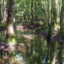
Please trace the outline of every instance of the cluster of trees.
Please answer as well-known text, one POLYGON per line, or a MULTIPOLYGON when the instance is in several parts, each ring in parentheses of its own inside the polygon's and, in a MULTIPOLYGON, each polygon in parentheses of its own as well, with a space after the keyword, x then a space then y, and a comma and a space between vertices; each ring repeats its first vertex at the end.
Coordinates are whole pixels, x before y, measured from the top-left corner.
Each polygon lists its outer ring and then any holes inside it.
MULTIPOLYGON (((9 55, 7 56, 16 55, 18 53, 25 55, 26 60, 25 60, 27 64, 63 64, 64 60, 63 61, 64 53, 63 55, 64 51, 64 43, 63 45, 64 41, 64 0, 0 0, 0 35, 1 37, 0 42, 1 40, 0 46, 0 50, 1 54, 0 54, 1 56, 5 54, 2 53, 2 51, 7 51, 5 52, 9 55), (4 48, 1 47, 4 46, 4 48)), ((9 64, 11 64, 10 62, 9 64)))

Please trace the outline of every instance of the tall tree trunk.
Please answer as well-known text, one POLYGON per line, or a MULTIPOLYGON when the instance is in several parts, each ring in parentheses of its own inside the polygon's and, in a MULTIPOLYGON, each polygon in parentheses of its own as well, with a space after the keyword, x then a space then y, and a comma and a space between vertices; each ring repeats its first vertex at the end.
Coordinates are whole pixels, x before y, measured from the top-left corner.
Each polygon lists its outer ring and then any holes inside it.
POLYGON ((3 18, 2 22, 6 22, 7 20, 7 1, 5 0, 3 0, 3 18))
POLYGON ((13 51, 15 49, 13 45, 16 43, 15 40, 14 35, 15 37, 14 31, 14 27, 13 26, 15 18, 14 18, 15 6, 15 0, 9 0, 8 9, 8 14, 7 23, 7 27, 6 31, 7 37, 6 38, 11 48, 10 52, 11 51, 13 51))
MULTIPOLYGON (((1 0, 0 1, 0 16, 1 14, 1 0)), ((1 16, 0 18, 0 23, 1 21, 1 16)))
MULTIPOLYGON (((30 22, 31 22, 30 25, 33 25, 33 0, 31 0, 31 11, 30 22)), ((33 40, 31 40, 31 64, 33 64, 32 60, 33 58, 33 40)))
MULTIPOLYGON (((50 40, 52 32, 51 27, 51 14, 50 10, 48 10, 48 31, 47 44, 47 49, 48 47, 47 56, 49 60, 50 58, 50 50, 51 38, 50 40)), ((52 8, 50 7, 51 3, 50 4, 51 0, 50 1, 48 0, 48 9, 50 9, 52 8)))
POLYGON ((49 10, 49 20, 48 24, 49 28, 48 33, 48 40, 47 41, 49 49, 50 55, 50 64, 55 64, 56 53, 55 50, 55 44, 57 44, 52 41, 51 40, 51 36, 54 32, 53 33, 54 29, 54 26, 57 21, 57 13, 56 15, 57 10, 56 6, 56 2, 57 1, 53 0, 52 1, 50 0, 50 4, 49 6, 52 6, 48 8, 50 9, 51 7, 51 13, 49 10))
POLYGON ((29 24, 33 25, 33 0, 31 0, 31 14, 30 21, 31 23, 29 24))
POLYGON ((37 45, 38 55, 39 53, 38 57, 39 55, 38 59, 37 64, 41 64, 42 58, 42 53, 43 55, 42 50, 42 42, 40 36, 37 36, 38 40, 37 38, 37 43, 38 47, 37 45))
MULTIPOLYGON (((15 34, 14 33, 14 29, 13 25, 15 20, 14 16, 15 8, 15 0, 8 0, 8 13, 7 22, 6 35, 7 36, 6 39, 9 45, 10 50, 9 51, 9 57, 10 55, 10 54, 14 52, 15 51, 15 47, 14 47, 16 42, 15 41, 15 37, 14 39, 15 34)), ((9 64, 12 64, 11 60, 9 58, 9 64)))
POLYGON ((51 46, 50 51, 50 64, 55 64, 56 54, 56 50, 55 52, 56 47, 55 44, 56 46, 55 42, 51 42, 50 48, 51 46))
MULTIPOLYGON (((64 0, 62 0, 62 4, 60 16, 60 31, 61 35, 63 38, 64 40, 64 0)), ((63 60, 62 62, 62 55, 63 43, 59 43, 59 54, 58 52, 59 56, 59 64, 62 64, 63 60)))
POLYGON ((59 43, 59 50, 58 54, 59 60, 59 64, 63 64, 62 55, 63 44, 61 43, 59 43))
POLYGON ((62 0, 62 4, 60 16, 60 32, 64 38, 64 0, 62 0))
POLYGON ((14 20, 14 8, 15 6, 14 5, 15 1, 13 0, 9 0, 8 10, 8 14, 7 23, 7 34, 8 38, 14 36, 14 30, 13 26, 14 20))
MULTIPOLYGON (((56 24, 57 21, 57 8, 56 7, 58 6, 56 5, 56 0, 52 0, 51 5, 52 8, 51 8, 51 24, 52 26, 51 26, 52 34, 55 34, 55 32, 54 31, 56 30, 54 28, 56 28, 54 26, 56 24), (54 30, 54 31, 53 31, 54 30)), ((56 43, 52 41, 50 46, 51 48, 50 48, 50 59, 51 59, 50 62, 51 64, 55 64, 55 59, 56 59, 56 43)))

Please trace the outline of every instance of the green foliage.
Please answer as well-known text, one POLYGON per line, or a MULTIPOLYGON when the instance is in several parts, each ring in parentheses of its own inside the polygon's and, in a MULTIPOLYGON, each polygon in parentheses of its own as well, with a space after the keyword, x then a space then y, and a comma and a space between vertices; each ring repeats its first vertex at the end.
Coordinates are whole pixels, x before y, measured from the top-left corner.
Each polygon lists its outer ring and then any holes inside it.
MULTIPOLYGON (((48 43, 47 38, 47 36, 51 36, 53 37, 57 34, 53 34, 54 32, 54 28, 55 24, 59 24, 61 23, 56 19, 60 19, 61 6, 62 4, 61 0, 57 0, 57 5, 54 4, 53 4, 56 0, 15 0, 15 20, 18 21, 19 25, 20 26, 24 25, 23 26, 23 27, 24 28, 20 27, 19 31, 17 28, 18 23, 16 26, 15 31, 15 36, 9 37, 8 39, 8 43, 11 44, 19 44, 24 43, 25 45, 26 51, 27 52, 23 53, 20 51, 14 52, 9 55, 14 56, 17 54, 22 54, 20 55, 25 56, 26 62, 28 64, 40 64, 41 62, 44 58, 44 57, 48 55, 49 57, 50 56, 50 52, 49 47, 53 48, 55 47, 51 45, 54 45, 52 43, 53 41, 50 40, 48 43), (31 14, 33 15, 33 19, 32 20, 34 24, 34 26, 30 25, 31 19, 31 14), (31 2, 33 5, 33 12, 31 12, 31 2), (29 35, 33 35, 35 37, 32 39, 30 39, 29 35), (26 37, 28 38, 26 38, 22 36, 26 34, 27 35, 26 37), (44 38, 42 34, 43 34, 42 30, 43 32, 44 30, 44 34, 45 36, 44 38), (55 8, 57 6, 57 11, 55 8), (22 25, 19 23, 22 22, 22 25), (58 23, 56 22, 58 21, 58 23), (49 43, 51 42, 51 44, 49 43), (32 47, 31 46, 32 43, 32 47), (32 49, 32 52, 31 50, 32 49)), ((4 41, 5 39, 4 35, 5 34, 1 33, 5 31, 1 31, 0 34, 0 41, 4 41)), ((0 19, 3 17, 3 12, 2 14, 3 10, 2 12, 3 8, 3 7, 2 5, 2 9, 0 5, 0 11, 2 11, 0 14, 1 14, 0 19)), ((6 27, 7 25, 7 23, 0 23, 0 29, 1 27, 2 26, 6 27)), ((64 33, 64 29, 62 29, 63 28, 64 26, 63 22, 61 25, 63 27, 61 28, 60 33, 61 31, 62 30, 62 33, 64 33)), ((7 7, 9 4, 9 0, 7 0, 7 5, 8 3, 7 7)), ((50 57, 48 59, 48 61, 50 61, 50 57)), ((58 43, 56 47, 58 48, 58 43)), ((51 54, 55 52, 53 50, 53 52, 51 54)), ((57 30, 58 31, 59 33, 59 30, 57 30)), ((23 49, 22 47, 21 49, 23 49)), ((64 19, 63 20, 64 22, 64 19)), ((57 50, 58 52, 58 49, 57 50)), ((64 58, 64 55, 63 56, 64 58)))
POLYGON ((15 38, 8 38, 8 43, 11 44, 16 44, 17 42, 15 38))
POLYGON ((2 26, 6 27, 6 23, 0 23, 0 26, 2 26))

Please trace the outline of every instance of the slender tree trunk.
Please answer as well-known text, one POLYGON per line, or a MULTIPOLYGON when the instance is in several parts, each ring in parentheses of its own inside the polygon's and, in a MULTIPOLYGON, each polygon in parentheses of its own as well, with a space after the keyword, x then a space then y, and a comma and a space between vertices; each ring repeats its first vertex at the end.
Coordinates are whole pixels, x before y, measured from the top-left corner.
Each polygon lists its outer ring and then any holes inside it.
MULTIPOLYGON (((60 16, 60 31, 61 35, 63 38, 64 40, 64 0, 62 0, 62 4, 60 16)), ((59 53, 58 51, 59 59, 59 64, 62 64, 63 60, 62 59, 62 55, 63 43, 59 43, 59 53)))
POLYGON ((31 55, 30 53, 31 57, 31 64, 33 64, 33 60, 32 62, 33 56, 33 40, 31 40, 31 55))
POLYGON ((56 46, 55 42, 51 42, 51 44, 50 48, 51 46, 50 51, 50 64, 55 64, 56 60, 56 49, 55 51, 56 47, 55 44, 56 46))
POLYGON ((31 18, 30 22, 32 23, 29 24, 33 25, 33 0, 31 0, 31 15, 30 20, 31 18))
MULTIPOLYGON (((30 25, 33 25, 33 0, 31 0, 31 12, 30 21, 30 25)), ((32 60, 33 58, 33 40, 31 40, 31 55, 30 53, 31 57, 31 64, 33 64, 32 60)))
POLYGON ((57 16, 56 11, 57 13, 55 6, 56 8, 56 2, 57 1, 53 0, 52 1, 50 0, 50 3, 52 5, 48 5, 52 7, 48 7, 51 8, 51 13, 49 10, 49 20, 48 24, 49 28, 48 33, 48 39, 47 37, 48 40, 47 41, 49 49, 50 55, 50 64, 55 64, 56 53, 55 50, 55 44, 57 44, 52 41, 51 40, 51 36, 54 32, 53 33, 54 29, 55 22, 57 22, 57 16))
POLYGON ((13 38, 15 40, 14 36, 15 36, 14 32, 14 28, 13 25, 15 20, 14 16, 15 8, 15 0, 9 0, 8 11, 8 13, 7 23, 7 27, 6 31, 7 37, 6 38, 11 48, 10 52, 11 51, 13 51, 15 49, 13 45, 17 42, 13 41, 13 38))
MULTIPOLYGON (((51 14, 50 10, 48 10, 48 34, 47 41, 47 45, 48 49, 47 54, 48 59, 50 59, 50 49, 51 39, 50 39, 52 34, 51 25, 51 14)), ((50 1, 48 0, 48 9, 50 9, 52 8, 50 7, 51 3, 50 4, 51 0, 50 1)))
POLYGON ((8 10, 8 14, 7 23, 7 34, 8 38, 14 36, 14 30, 13 26, 14 20, 14 12, 15 4, 14 6, 15 1, 13 0, 9 0, 8 10))
POLYGON ((41 64, 42 58, 42 53, 43 55, 42 48, 42 42, 40 36, 37 36, 38 40, 37 39, 38 43, 37 42, 38 46, 38 55, 39 53, 38 63, 36 64, 41 64))
POLYGON ((62 4, 60 16, 60 32, 64 38, 63 34, 64 36, 64 0, 62 0, 62 4))
MULTIPOLYGON (((12 51, 12 54, 15 50, 15 47, 14 46, 16 42, 13 40, 15 40, 14 35, 15 37, 14 30, 14 26, 13 28, 14 21, 15 17, 14 19, 15 6, 15 0, 8 0, 8 13, 7 22, 6 35, 6 39, 8 43, 10 48, 9 55, 8 55, 9 57, 12 51)), ((11 60, 9 58, 9 64, 12 64, 11 60)))
MULTIPOLYGON (((51 26, 51 30, 53 35, 55 32, 54 32, 55 30, 54 30, 54 26, 57 21, 57 8, 56 7, 57 5, 56 5, 56 1, 55 0, 52 0, 51 5, 52 8, 51 8, 51 24, 52 26, 51 26), (54 30, 54 31, 53 30, 54 30)), ((56 43, 52 41, 50 46, 50 62, 51 64, 55 64, 55 59, 56 59, 56 50, 55 49, 56 49, 56 43)))
POLYGON ((59 60, 59 64, 63 64, 62 54, 63 44, 61 43, 59 43, 59 50, 58 54, 59 60))
POLYGON ((3 0, 3 18, 2 22, 6 22, 7 20, 7 4, 6 0, 3 0))
MULTIPOLYGON (((1 14, 1 0, 0 1, 0 16, 1 14)), ((1 21, 1 16, 0 18, 0 23, 1 21)))

